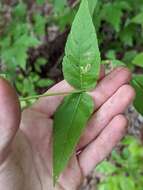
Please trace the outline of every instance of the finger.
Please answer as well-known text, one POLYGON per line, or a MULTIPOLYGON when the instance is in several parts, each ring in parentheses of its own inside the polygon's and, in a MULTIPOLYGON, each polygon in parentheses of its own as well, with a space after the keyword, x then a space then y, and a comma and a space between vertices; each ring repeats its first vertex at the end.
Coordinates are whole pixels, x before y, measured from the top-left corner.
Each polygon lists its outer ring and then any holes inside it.
POLYGON ((99 83, 94 91, 89 94, 92 96, 95 103, 95 106, 96 110, 109 98, 123 85, 129 83, 129 82, 131 79, 131 74, 129 70, 127 68, 123 67, 118 67, 110 73, 101 81, 99 83))
POLYGON ((122 114, 125 110, 131 103, 133 100, 135 96, 135 92, 133 88, 131 86, 127 85, 124 85, 118 89, 115 94, 104 103, 100 108, 92 117, 88 124, 88 127, 86 128, 84 133, 82 137, 81 138, 80 143, 78 147, 80 149, 87 145, 90 142, 99 135, 99 134, 108 124, 112 119, 114 117, 119 114, 122 114))
POLYGON ((1 107, 0 118, 0 164, 2 163, 7 156, 10 146, 11 142, 13 139, 18 129, 20 121, 20 108, 18 99, 14 89, 13 89, 7 81, 1 78, 0 81, 0 103, 1 107))
MULTIPOLYGON (((131 78, 131 75, 128 69, 121 67, 122 68, 118 68, 113 71, 108 75, 101 81, 99 83, 94 91, 90 93, 94 100, 96 108, 97 109, 111 96, 112 96, 119 87, 129 82, 131 78)), ((55 97, 48 97, 40 98, 37 102, 37 103, 33 105, 33 109, 35 109, 48 115, 48 116, 52 116, 63 99, 64 96, 57 96, 55 97)), ((70 91, 73 89, 69 84, 64 81, 62 81, 49 90, 48 92, 61 92, 70 91)))
POLYGON ((87 146, 79 156, 79 163, 84 175, 88 175, 92 169, 106 157, 112 150, 122 138, 124 136, 127 129, 127 122, 126 118, 122 115, 117 115, 119 116, 114 117, 112 121, 109 124, 102 132, 98 137, 97 139, 87 146))

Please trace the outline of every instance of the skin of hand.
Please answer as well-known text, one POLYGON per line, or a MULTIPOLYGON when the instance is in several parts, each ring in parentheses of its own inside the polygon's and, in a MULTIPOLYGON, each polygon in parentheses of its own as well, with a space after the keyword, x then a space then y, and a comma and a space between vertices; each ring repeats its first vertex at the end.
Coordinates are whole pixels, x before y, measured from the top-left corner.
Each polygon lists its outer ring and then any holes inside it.
MULTIPOLYGON (((53 122, 52 117, 55 111, 63 99, 63 96, 49 97, 40 98, 35 104, 25 110, 21 113, 18 99, 14 90, 5 79, 0 79, 0 104, 1 108, 0 117, 0 190, 53 190, 51 189, 60 190, 78 190, 83 178, 89 174, 91 170, 107 156, 121 139, 124 135, 127 129, 127 121, 123 114, 124 111, 133 100, 135 95, 135 93, 131 86, 128 84, 131 78, 130 72, 125 68, 117 68, 106 76, 103 74, 95 90, 90 93, 95 103, 95 111, 88 123, 86 128, 80 140, 76 150, 67 167, 59 179, 57 186, 53 189, 51 176, 52 170, 52 128, 53 122)), ((72 89, 64 80, 50 89, 48 92, 60 92, 67 91, 72 89)))

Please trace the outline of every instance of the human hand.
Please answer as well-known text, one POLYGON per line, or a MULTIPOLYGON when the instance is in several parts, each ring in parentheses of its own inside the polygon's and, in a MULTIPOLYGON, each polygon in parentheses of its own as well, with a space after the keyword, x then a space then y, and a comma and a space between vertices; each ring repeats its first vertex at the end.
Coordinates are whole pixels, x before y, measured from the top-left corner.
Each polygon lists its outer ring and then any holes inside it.
MULTIPOLYGON (((50 190, 54 189, 52 185, 52 128, 53 122, 52 117, 55 111, 63 99, 63 96, 49 97, 40 98, 36 103, 22 112, 22 116, 20 120, 20 110, 18 100, 15 92, 11 87, 4 79, 0 79, 0 103, 1 107, 0 120, 0 190, 50 190)), ((124 111, 132 101, 135 95, 134 91, 131 86, 128 85, 131 77, 130 72, 125 68, 117 68, 99 82, 95 90, 90 93, 94 100, 95 104, 95 112, 88 123, 87 127, 82 136, 75 152, 75 153, 71 159, 68 166, 60 177, 59 181, 55 189, 60 190, 76 190, 80 185, 84 177, 88 175, 91 170, 108 155, 125 134, 127 127, 127 120, 122 114, 124 111)), ((70 91, 72 88, 63 80, 48 91, 53 92, 57 92, 70 91)))

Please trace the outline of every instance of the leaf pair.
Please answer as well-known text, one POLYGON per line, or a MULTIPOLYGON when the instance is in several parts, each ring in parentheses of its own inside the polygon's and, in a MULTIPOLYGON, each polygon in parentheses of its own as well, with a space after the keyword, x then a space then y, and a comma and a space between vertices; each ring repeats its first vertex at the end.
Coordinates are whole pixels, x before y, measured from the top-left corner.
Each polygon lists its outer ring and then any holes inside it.
MULTIPOLYGON (((93 113, 94 105, 92 98, 85 92, 91 90, 96 86, 100 68, 100 53, 98 47, 97 39, 95 29, 93 24, 91 15, 93 14, 92 4, 89 5, 87 0, 82 0, 81 4, 73 23, 67 42, 65 52, 65 56, 63 62, 63 71, 65 80, 72 86, 78 90, 85 91, 81 93, 77 94, 72 94, 66 97, 63 102, 56 111, 54 119, 54 134, 53 157, 53 171, 54 183, 57 180, 61 172, 64 170, 73 154, 82 132, 88 121, 92 113, 93 113)), ((93 1, 95 8, 95 2, 93 1)))

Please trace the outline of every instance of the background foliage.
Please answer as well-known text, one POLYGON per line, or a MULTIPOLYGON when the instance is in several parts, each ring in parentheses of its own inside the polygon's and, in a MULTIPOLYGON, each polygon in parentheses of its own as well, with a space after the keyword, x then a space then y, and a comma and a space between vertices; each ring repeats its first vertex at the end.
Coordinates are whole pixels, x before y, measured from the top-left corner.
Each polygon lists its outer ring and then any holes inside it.
POLYGON ((143 172, 143 163, 142 159, 143 155, 143 146, 138 140, 133 137, 129 136, 127 136, 122 142, 118 148, 118 149, 113 151, 111 156, 110 161, 105 161, 99 165, 96 169, 102 176, 102 179, 99 184, 98 187, 99 190, 109 190, 113 189, 114 190, 140 190, 142 189, 143 181, 142 170, 143 172))
MULTIPOLYGON (((72 0, 53 0, 49 1, 39 0, 34 1, 32 0, 27 1, 17 0, 2 0, 0 3, 0 70, 1 74, 5 74, 8 79, 12 82, 20 96, 29 96, 37 93, 41 93, 54 84, 62 79, 61 64, 66 40, 72 22, 80 1, 72 0)), ((135 106, 139 112, 143 114, 143 107, 140 105, 143 100, 143 0, 100 0, 97 4, 93 19, 97 31, 103 63, 113 67, 124 64, 132 70, 133 74, 133 79, 132 84, 138 93, 137 97, 135 101, 135 106)), ((130 189, 131 190, 141 190, 143 183, 143 179, 142 175, 143 169, 142 161, 143 153, 143 149, 139 141, 131 137, 127 137, 121 144, 122 149, 113 152, 110 161, 105 161, 97 168, 101 173, 103 172, 105 176, 99 186, 99 190, 109 189, 118 190, 130 189)))

